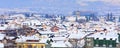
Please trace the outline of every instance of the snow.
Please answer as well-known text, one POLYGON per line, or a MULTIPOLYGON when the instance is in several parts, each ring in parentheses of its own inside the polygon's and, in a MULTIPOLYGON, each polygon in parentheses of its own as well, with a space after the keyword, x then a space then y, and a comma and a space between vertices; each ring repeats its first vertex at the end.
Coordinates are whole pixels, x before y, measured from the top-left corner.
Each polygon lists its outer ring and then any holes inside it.
POLYGON ((46 38, 45 39, 41 39, 40 42, 41 43, 47 43, 45 42, 49 39, 46 38))
POLYGON ((4 48, 4 44, 2 43, 0 43, 0 48, 4 48))
POLYGON ((111 37, 113 40, 114 40, 118 38, 118 37, 117 33, 113 32, 108 32, 106 35, 104 32, 100 32, 100 33, 93 34, 93 35, 87 37, 94 37, 96 39, 97 38, 102 39, 107 38, 105 39, 110 40, 111 37), (102 33, 102 34, 101 35, 101 33, 102 33))
POLYGON ((77 18, 73 16, 69 16, 65 18, 69 21, 75 21, 76 19, 77 18))
POLYGON ((7 37, 7 39, 11 39, 9 40, 16 38, 12 36, 8 36, 10 37, 7 37))
POLYGON ((72 47, 72 44, 69 42, 67 41, 65 42, 66 46, 71 47, 72 47))
POLYGON ((58 41, 60 42, 56 42, 50 43, 53 45, 50 47, 67 47, 63 41, 58 41))
POLYGON ((73 38, 78 39, 85 37, 86 34, 81 32, 77 33, 76 35, 76 33, 72 33, 69 37, 69 38, 73 38))
POLYGON ((66 38, 64 37, 56 37, 52 38, 52 40, 66 40, 66 38))
POLYGON ((39 40, 39 38, 38 37, 34 35, 35 36, 18 36, 21 38, 17 39, 16 38, 16 42, 26 42, 26 40, 39 40))
POLYGON ((0 34, 0 40, 3 40, 5 36, 4 34, 0 34))
POLYGON ((6 30, 8 27, 8 25, 3 24, 3 26, 0 25, 0 30, 6 30))
POLYGON ((25 37, 25 39, 30 40, 39 40, 39 38, 37 36, 33 35, 34 36, 29 36, 25 37))
POLYGON ((44 34, 57 34, 59 32, 55 32, 47 31, 39 31, 39 33, 44 34))

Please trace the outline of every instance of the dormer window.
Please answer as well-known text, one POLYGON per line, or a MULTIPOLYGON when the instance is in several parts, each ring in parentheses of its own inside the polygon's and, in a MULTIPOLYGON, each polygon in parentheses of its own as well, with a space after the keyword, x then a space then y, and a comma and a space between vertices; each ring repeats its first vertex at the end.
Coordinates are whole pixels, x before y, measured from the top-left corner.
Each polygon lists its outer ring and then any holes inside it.
POLYGON ((33 24, 36 25, 36 23, 33 24))
POLYGON ((1 25, 1 27, 4 27, 4 25, 1 25))

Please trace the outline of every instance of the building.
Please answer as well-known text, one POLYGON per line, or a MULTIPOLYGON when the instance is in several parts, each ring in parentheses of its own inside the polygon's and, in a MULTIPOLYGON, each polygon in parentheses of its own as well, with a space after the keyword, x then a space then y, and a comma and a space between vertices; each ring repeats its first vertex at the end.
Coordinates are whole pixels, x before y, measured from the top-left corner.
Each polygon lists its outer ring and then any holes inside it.
POLYGON ((113 14, 112 13, 108 13, 107 16, 107 21, 113 21, 113 14))
POLYGON ((45 48, 46 44, 45 46, 45 43, 33 42, 21 42, 17 43, 17 48, 45 48))
POLYGON ((93 21, 98 21, 97 14, 97 12, 89 11, 74 11, 73 14, 74 15, 78 17, 79 16, 85 16, 86 17, 86 21, 95 20, 93 21))

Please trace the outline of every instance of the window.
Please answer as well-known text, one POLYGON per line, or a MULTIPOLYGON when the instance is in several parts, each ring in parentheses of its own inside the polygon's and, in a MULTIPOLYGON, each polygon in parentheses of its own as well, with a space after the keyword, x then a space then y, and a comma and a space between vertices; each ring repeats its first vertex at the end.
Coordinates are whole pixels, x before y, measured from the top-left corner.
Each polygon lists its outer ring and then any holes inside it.
POLYGON ((36 23, 33 24, 36 25, 36 23))
POLYGON ((28 48, 32 48, 32 45, 28 45, 28 48))
POLYGON ((18 48, 23 48, 20 46, 18 46, 18 48))
POLYGON ((41 48, 44 48, 44 46, 41 46, 41 48))
POLYGON ((4 27, 4 25, 1 25, 1 27, 4 27))

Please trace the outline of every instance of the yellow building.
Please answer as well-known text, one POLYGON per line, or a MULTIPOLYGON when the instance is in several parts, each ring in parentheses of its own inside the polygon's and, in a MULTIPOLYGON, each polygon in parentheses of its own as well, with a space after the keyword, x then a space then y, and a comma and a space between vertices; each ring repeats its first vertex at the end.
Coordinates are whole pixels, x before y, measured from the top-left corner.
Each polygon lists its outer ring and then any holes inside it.
POLYGON ((45 48, 45 43, 33 42, 21 42, 17 43, 17 48, 45 48))

